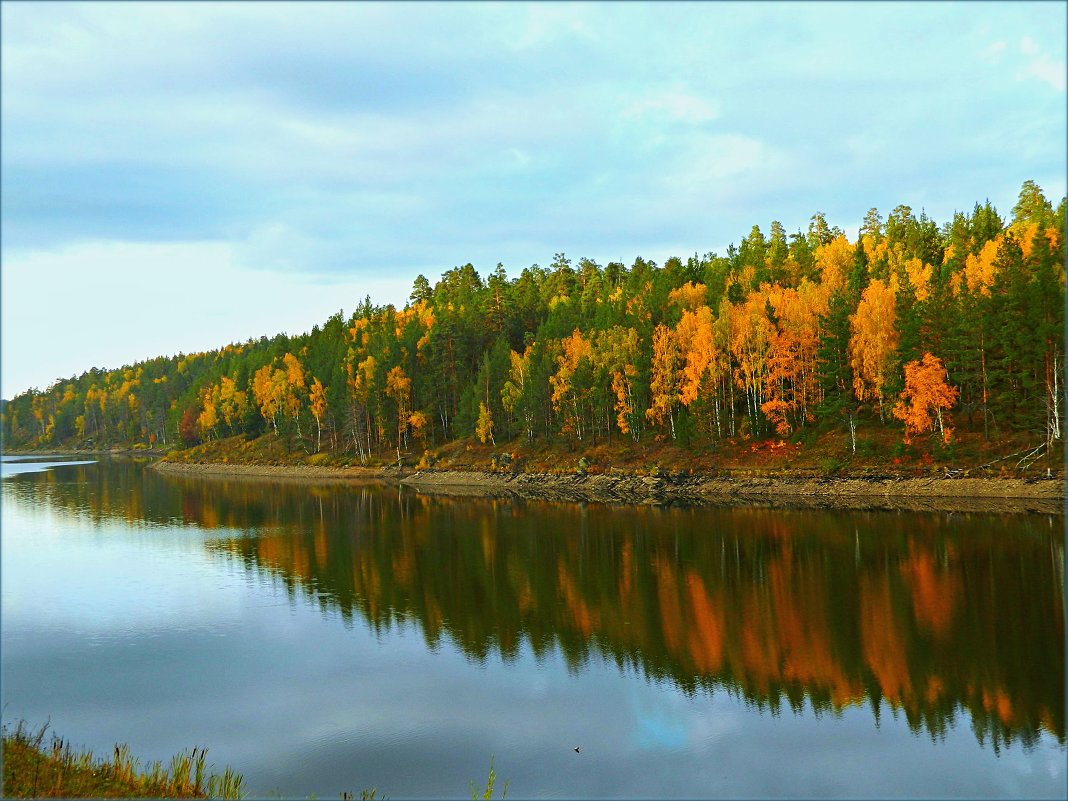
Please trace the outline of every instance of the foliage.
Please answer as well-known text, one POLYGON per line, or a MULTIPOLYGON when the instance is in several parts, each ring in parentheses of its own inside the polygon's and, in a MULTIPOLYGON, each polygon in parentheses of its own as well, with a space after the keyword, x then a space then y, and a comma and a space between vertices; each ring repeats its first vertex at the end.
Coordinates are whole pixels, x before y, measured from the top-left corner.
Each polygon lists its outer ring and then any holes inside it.
POLYGON ((884 217, 872 208, 853 242, 817 212, 805 230, 789 235, 777 220, 766 236, 757 225, 728 253, 668 259, 662 267, 638 256, 630 266, 555 255, 549 269, 532 264, 510 279, 501 264, 484 280, 470 263, 446 271, 435 284, 419 275, 406 307, 376 306, 366 297, 347 318, 341 311, 307 334, 250 340, 208 352, 161 357, 111 370, 96 369, 20 395, 3 405, 0 430, 5 448, 188 448, 240 435, 251 441, 270 433, 288 454, 342 461, 415 463, 421 454, 470 437, 472 444, 584 449, 630 442, 645 448, 668 439, 691 454, 721 452, 731 440, 791 436, 813 429, 847 439, 855 455, 858 431, 868 440, 904 419, 911 434, 924 430, 924 408, 944 435, 941 415, 952 410, 957 433, 980 432, 992 445, 1025 435, 1053 445, 1063 441, 1064 380, 1064 200, 1055 209, 1029 180, 1007 224, 988 202, 942 226, 900 204, 884 217), (926 353, 939 361, 955 396, 927 402, 920 373, 926 353))
POLYGON ((930 432, 936 423, 939 433, 945 442, 950 442, 952 429, 944 426, 943 411, 952 407, 959 396, 959 390, 946 384, 946 372, 941 360, 929 353, 925 353, 921 361, 910 361, 904 366, 905 388, 893 410, 893 416, 905 423, 906 443, 912 435, 930 432))
MULTIPOLYGON (((493 797, 493 793, 497 777, 493 762, 493 757, 491 756, 490 766, 485 787, 481 790, 477 789, 473 780, 471 783, 471 793, 472 801, 490 801, 493 797)), ((507 794, 508 782, 506 781, 500 795, 501 800, 506 798, 507 794)))

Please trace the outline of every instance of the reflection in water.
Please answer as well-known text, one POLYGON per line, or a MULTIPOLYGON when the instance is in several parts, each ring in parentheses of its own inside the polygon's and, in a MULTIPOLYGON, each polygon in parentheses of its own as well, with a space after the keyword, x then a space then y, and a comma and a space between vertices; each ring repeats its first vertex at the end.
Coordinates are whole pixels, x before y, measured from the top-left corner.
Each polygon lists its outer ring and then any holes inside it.
POLYGON ((540 658, 558 649, 575 671, 594 656, 691 693, 724 690, 763 710, 802 709, 806 699, 818 714, 866 704, 877 721, 882 708, 904 715, 913 731, 939 738, 965 711, 979 742, 995 749, 1016 740, 1029 747, 1044 729, 1065 743, 1064 698, 1063 536, 1060 517, 791 511, 744 508, 633 508, 428 497, 397 489, 338 482, 324 485, 162 477, 133 463, 116 462, 108 472, 77 468, 7 478, 4 489, 82 514, 137 523, 187 521, 207 529, 229 529, 207 547, 240 562, 251 572, 275 575, 295 594, 380 630, 415 622, 432 649, 444 635, 477 660, 496 652, 506 661, 515 659, 524 640, 540 658))

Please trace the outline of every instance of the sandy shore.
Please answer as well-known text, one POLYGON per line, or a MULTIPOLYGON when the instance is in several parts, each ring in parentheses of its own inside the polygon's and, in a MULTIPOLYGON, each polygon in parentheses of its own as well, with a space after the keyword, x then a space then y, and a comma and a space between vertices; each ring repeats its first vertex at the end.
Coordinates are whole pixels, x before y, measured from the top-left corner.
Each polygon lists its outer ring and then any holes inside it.
POLYGON ((610 474, 578 475, 436 470, 415 471, 392 468, 382 468, 209 464, 155 462, 152 467, 167 474, 281 479, 371 481, 400 483, 427 494, 480 497, 516 497, 537 500, 638 504, 755 504, 765 506, 857 509, 893 509, 923 511, 971 511, 1064 513, 1065 481, 1054 478, 907 477, 888 475, 853 477, 686 475, 635 476, 610 474))

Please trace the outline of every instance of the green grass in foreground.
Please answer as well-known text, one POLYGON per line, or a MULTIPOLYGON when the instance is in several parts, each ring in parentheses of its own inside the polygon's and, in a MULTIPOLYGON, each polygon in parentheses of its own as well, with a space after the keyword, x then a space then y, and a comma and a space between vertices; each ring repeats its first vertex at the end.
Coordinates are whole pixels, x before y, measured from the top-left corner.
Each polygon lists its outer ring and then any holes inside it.
MULTIPOLYGON (((491 756, 490 767, 485 788, 480 791, 472 780, 471 785, 471 791, 472 801, 479 801, 480 797, 484 801, 491 801, 497 777, 493 762, 493 758, 491 756)), ((508 782, 506 781, 500 797, 502 801, 507 797, 508 782)))
POLYGON ((131 797, 240 799, 243 794, 243 778, 227 767, 222 774, 206 773, 206 749, 195 748, 190 752, 182 752, 172 757, 168 768, 155 761, 144 770, 125 745, 116 745, 111 758, 96 758, 91 751, 75 752, 67 742, 53 734, 49 745, 44 744, 48 723, 34 732, 21 720, 12 731, 5 725, 2 731, 2 797, 7 798, 127 798, 131 797))

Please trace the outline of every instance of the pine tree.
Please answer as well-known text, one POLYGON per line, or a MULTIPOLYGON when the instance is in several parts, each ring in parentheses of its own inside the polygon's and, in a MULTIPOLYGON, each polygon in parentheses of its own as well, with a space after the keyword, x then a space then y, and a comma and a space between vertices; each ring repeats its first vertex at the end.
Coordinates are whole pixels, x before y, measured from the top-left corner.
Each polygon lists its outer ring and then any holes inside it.
POLYGON ((990 305, 991 356, 988 362, 991 412, 1002 422, 1014 428, 1026 428, 1029 422, 1027 408, 1033 400, 1036 381, 1034 374, 1029 369, 1032 365, 1035 346, 1031 335, 1032 327, 1028 305, 1030 295, 1022 251, 1018 242, 1010 234, 1001 241, 994 263, 995 272, 990 305))

